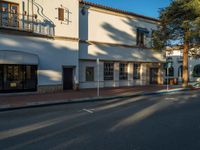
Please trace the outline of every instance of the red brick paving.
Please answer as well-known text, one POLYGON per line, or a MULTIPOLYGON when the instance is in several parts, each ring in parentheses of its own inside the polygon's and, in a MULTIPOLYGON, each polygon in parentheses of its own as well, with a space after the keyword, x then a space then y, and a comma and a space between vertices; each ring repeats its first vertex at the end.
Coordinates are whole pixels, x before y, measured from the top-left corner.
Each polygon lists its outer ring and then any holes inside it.
MULTIPOLYGON (((0 94, 0 107, 2 107, 8 105, 15 107, 24 106, 29 103, 39 102, 52 101, 64 100, 71 99, 69 100, 84 98, 96 97, 96 89, 81 89, 83 90, 75 91, 66 91, 58 93, 52 93, 42 94, 34 93, 20 94, 22 93, 14 94, 10 94, 3 95, 5 94, 0 94)), ((100 89, 100 95, 101 97, 106 96, 115 96, 132 94, 137 93, 142 93, 155 92, 157 91, 166 89, 166 86, 137 86, 133 87, 129 87, 111 88, 106 88, 100 89)), ((171 89, 174 88, 176 87, 171 87, 171 89)))

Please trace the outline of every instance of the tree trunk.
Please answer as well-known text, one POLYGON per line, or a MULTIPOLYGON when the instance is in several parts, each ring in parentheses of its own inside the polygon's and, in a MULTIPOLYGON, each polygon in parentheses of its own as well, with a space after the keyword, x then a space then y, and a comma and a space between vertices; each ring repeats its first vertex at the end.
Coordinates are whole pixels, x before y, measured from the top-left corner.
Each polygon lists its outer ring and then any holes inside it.
POLYGON ((188 85, 188 57, 189 43, 188 36, 189 38, 189 34, 187 31, 185 34, 184 44, 183 55, 183 82, 182 86, 185 87, 189 86, 188 85))

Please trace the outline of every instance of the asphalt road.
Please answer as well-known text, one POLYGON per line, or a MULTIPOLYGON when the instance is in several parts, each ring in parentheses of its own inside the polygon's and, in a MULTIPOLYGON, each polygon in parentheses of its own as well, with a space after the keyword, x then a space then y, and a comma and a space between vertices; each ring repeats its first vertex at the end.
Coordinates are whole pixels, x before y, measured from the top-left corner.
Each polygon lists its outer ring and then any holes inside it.
POLYGON ((0 150, 85 150, 200 150, 200 91, 194 91, 192 92, 184 92, 176 94, 140 97, 124 99, 117 99, 108 101, 61 105, 45 107, 24 109, 2 112, 0 112, 0 150))

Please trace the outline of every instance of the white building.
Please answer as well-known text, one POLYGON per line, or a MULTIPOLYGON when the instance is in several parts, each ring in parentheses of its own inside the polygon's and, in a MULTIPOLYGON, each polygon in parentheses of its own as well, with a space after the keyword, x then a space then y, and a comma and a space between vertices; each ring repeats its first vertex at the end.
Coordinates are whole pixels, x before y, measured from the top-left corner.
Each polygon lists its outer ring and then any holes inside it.
POLYGON ((164 59, 161 51, 151 49, 151 34, 156 28, 159 21, 156 19, 95 4, 76 0, 58 0, 54 1, 34 0, 5 0, 0 2, 0 92, 30 91, 47 92, 60 91, 68 89, 85 88, 96 88, 98 78, 96 59, 99 58, 99 78, 101 87, 111 87, 140 85, 157 84, 162 84, 163 71, 162 71, 164 59))
MULTIPOLYGON (((172 65, 169 69, 169 78, 174 79, 178 81, 178 84, 180 84, 182 83, 183 61, 183 50, 179 48, 174 47, 173 49, 169 48, 168 48, 166 52, 166 56, 167 58, 172 60, 172 65)), ((196 58, 189 55, 188 60, 188 66, 189 82, 191 82, 200 81, 200 58, 196 58)), ((167 72, 166 70, 165 77, 167 76, 167 72)))

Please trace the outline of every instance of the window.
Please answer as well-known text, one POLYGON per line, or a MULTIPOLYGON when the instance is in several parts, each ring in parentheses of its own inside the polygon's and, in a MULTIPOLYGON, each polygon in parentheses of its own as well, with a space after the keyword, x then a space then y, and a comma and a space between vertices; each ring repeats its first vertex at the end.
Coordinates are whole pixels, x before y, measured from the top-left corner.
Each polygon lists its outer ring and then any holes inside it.
POLYGON ((198 65, 196 65, 193 70, 193 77, 200 77, 200 64, 198 65))
POLYGON ((140 72, 141 64, 134 64, 133 68, 134 66, 133 73, 133 78, 136 79, 140 79, 140 72))
POLYGON ((104 80, 113 80, 114 76, 113 78, 114 74, 114 63, 104 63, 104 80))
POLYGON ((174 68, 172 67, 168 68, 166 68, 166 74, 165 72, 166 76, 173 77, 174 75, 174 68))
POLYGON ((120 77, 119 75, 120 80, 128 80, 128 64, 126 63, 120 63, 120 77))
POLYGON ((0 2, 0 25, 5 26, 17 27, 19 26, 19 22, 18 15, 19 5, 14 3, 4 2, 0 2))
POLYGON ((145 28, 138 27, 137 30, 137 46, 139 46, 144 47, 145 45, 145 35, 147 37, 149 35, 149 31, 145 28))
POLYGON ((58 20, 63 21, 64 21, 64 9, 62 8, 58 8, 58 20))
POLYGON ((94 81, 94 67, 86 67, 86 81, 94 81))
POLYGON ((183 65, 179 66, 178 71, 178 77, 182 77, 183 75, 183 66, 181 66, 183 65))
POLYGON ((0 92, 9 91, 9 92, 26 91, 36 91, 37 89, 37 66, 35 65, 0 65, 0 92))
POLYGON ((144 46, 144 33, 139 31, 138 29, 137 34, 137 46, 144 46))

